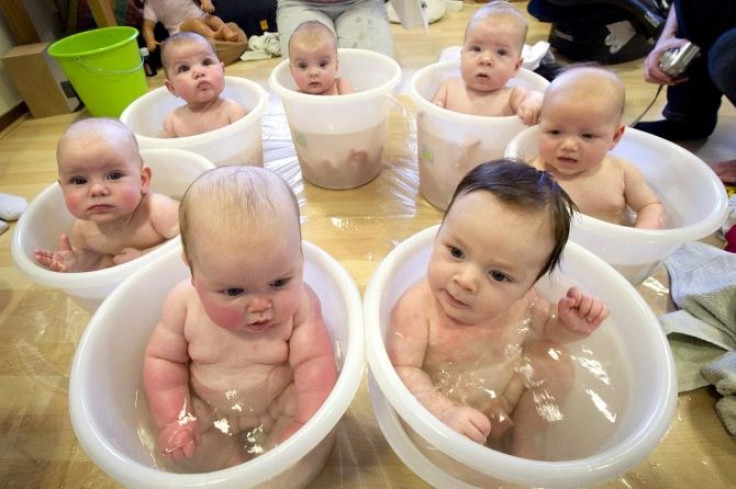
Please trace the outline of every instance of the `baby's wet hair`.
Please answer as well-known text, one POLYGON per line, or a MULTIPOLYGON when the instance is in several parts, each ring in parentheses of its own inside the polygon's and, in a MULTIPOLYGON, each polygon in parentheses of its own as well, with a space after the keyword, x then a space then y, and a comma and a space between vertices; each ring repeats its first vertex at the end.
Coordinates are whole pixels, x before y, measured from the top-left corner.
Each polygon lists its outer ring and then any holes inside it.
MULTIPOLYGON (((449 213, 455 201, 461 196, 477 191, 487 191, 503 203, 516 209, 533 212, 547 212, 554 239, 554 246, 547 261, 537 276, 537 280, 558 265, 569 235, 572 216, 576 208, 569 196, 548 172, 538 170, 522 161, 509 158, 503 158, 483 163, 468 172, 458 185, 445 214, 449 213)), ((492 216, 478 216, 479 219, 492 219, 492 216)))

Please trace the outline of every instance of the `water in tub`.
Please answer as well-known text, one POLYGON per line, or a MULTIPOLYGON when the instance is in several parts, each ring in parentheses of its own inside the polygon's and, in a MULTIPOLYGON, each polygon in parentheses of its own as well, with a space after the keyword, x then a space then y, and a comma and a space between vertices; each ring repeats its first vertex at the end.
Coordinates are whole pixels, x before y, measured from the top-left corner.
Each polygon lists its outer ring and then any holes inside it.
POLYGON ((310 132, 290 127, 291 132, 303 176, 309 182, 322 187, 334 189, 344 189, 357 187, 370 181, 379 173, 381 156, 386 128, 385 121, 373 127, 351 133, 339 134, 329 134, 310 132))
MULTIPOLYGON (((136 429, 138 437, 150 459, 150 466, 163 471, 178 473, 189 473, 206 472, 233 465, 231 455, 235 447, 237 463, 245 462, 265 452, 274 443, 268 440, 271 429, 262 423, 252 423, 246 427, 235 426, 233 421, 239 418, 223 414, 220 410, 207 406, 200 399, 197 413, 205 413, 206 419, 198 419, 187 406, 183 406, 179 418, 179 423, 183 425, 196 420, 223 436, 209 438, 213 440, 218 440, 206 447, 199 447, 196 460, 179 463, 164 456, 157 445, 157 431, 149 409, 143 389, 136 390, 135 406, 136 418, 136 429)), ((233 413, 241 413, 249 409, 234 389, 223 394, 233 413)), ((314 451, 315 458, 320 459, 320 452, 328 451, 334 440, 334 436, 327 436, 314 451)), ((344 362, 340 341, 334 340, 334 354, 338 366, 344 362)), ((322 467, 310 467, 310 473, 322 467)), ((314 458, 306 458, 313 462, 314 458)))
MULTIPOLYGON (((530 398, 538 419, 547 427, 534 437, 533 444, 538 451, 532 458, 550 461, 573 460, 593 455, 613 443, 628 401, 627 367, 620 357, 619 340, 607 332, 616 328, 609 323, 606 328, 597 330, 588 338, 579 342, 562 345, 556 344, 548 353, 552 362, 563 357, 568 358, 573 371, 568 383, 570 391, 556 394, 544 388, 534 390, 530 398)), ((492 429, 502 430, 509 425, 504 418, 505 412, 501 397, 507 376, 499 383, 488 380, 499 372, 467 368, 463 370, 454 369, 450 364, 432 374, 436 389, 456 401, 476 406, 480 403, 498 414, 492 422, 492 429)), ((487 484, 488 480, 442 453, 442 447, 432 447, 408 426, 403 424, 415 444, 432 460, 466 482, 487 484)), ((534 377, 530 363, 523 360, 525 354, 513 345, 504 345, 504 355, 515 365, 513 371, 524 378, 524 389, 552 384, 555 379, 534 377)), ((495 437, 491 436, 485 446, 510 453, 508 444, 516 428, 509 428, 502 440, 489 441, 495 437)), ((525 422, 538 424, 533 418, 525 422)), ((514 421, 522 423, 513 413, 514 421)), ((565 367, 556 371, 565 373, 565 367)))

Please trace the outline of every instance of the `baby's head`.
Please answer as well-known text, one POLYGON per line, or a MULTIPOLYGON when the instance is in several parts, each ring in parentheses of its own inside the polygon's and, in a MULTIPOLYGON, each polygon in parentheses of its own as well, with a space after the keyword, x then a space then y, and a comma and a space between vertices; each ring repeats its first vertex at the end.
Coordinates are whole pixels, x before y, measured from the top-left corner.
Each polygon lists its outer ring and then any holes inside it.
POLYGON ((253 166, 218 167, 206 172, 193 182, 183 197, 180 207, 180 225, 185 261, 190 267, 193 284, 210 319, 223 328, 241 331, 260 332, 292 315, 298 306, 302 290, 303 261, 298 203, 289 186, 275 173, 253 166))
POLYGON ((505 314, 512 305, 526 294, 538 279, 557 265, 569 234, 571 217, 574 207, 568 196, 549 175, 523 163, 512 160, 497 160, 481 164, 473 169, 460 181, 437 235, 428 270, 428 281, 435 297, 448 315, 459 322, 472 323, 505 314))
POLYGON ((464 81, 471 89, 484 92, 501 89, 517 73, 523 61, 522 53, 528 27, 525 17, 507 1, 494 1, 479 9, 472 17, 467 26, 461 54, 461 73, 464 81))
POLYGON ((107 223, 129 215, 136 209, 149 190, 151 171, 149 167, 143 165, 136 138, 131 130, 119 120, 104 118, 89 118, 71 124, 58 141, 56 154, 58 170, 58 181, 64 194, 66 204, 71 214, 79 219, 90 220, 100 223, 107 223))
POLYGON ((623 83, 615 73, 599 67, 591 66, 577 66, 565 70, 552 81, 546 90, 540 116, 540 130, 539 155, 547 167, 561 175, 575 175, 596 168, 603 160, 607 154, 620 140, 626 127, 621 123, 625 100, 625 91, 623 83))
POLYGON ((334 32, 321 22, 315 21, 306 21, 299 25, 293 32, 289 40, 289 57, 290 71, 300 92, 319 94, 324 92, 333 85, 338 68, 337 41, 334 32))
POLYGON ((194 32, 182 31, 169 37, 161 45, 161 60, 166 76, 165 85, 171 93, 189 103, 206 102, 219 97, 224 88, 224 64, 220 61, 212 44, 208 39, 194 32))

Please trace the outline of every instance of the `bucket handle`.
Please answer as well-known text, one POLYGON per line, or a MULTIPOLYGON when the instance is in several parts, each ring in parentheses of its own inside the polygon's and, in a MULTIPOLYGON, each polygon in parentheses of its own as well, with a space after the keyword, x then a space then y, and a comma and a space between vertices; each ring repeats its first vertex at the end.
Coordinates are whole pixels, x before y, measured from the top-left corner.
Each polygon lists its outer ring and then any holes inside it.
POLYGON ((91 66, 83 62, 81 58, 78 57, 73 60, 85 69, 92 72, 107 74, 120 75, 124 75, 133 73, 141 69, 144 63, 142 59, 139 64, 135 67, 130 69, 124 70, 110 70, 91 66))

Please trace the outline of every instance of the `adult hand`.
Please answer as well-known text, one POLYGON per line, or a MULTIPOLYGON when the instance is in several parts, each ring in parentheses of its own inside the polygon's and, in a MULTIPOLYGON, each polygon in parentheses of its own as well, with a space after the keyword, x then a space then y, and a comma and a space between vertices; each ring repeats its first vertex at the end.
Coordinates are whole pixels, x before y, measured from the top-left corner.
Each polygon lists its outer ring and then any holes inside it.
POLYGON ((650 52, 645 61, 644 72, 645 78, 647 82, 663 85, 675 85, 689 80, 686 76, 682 76, 675 78, 668 75, 659 68, 662 55, 667 51, 671 49, 676 49, 686 44, 688 40, 683 38, 671 37, 660 37, 660 38, 653 50, 650 52))

